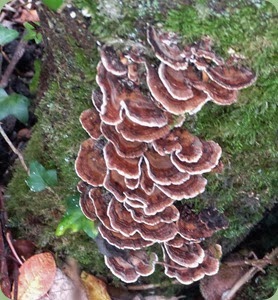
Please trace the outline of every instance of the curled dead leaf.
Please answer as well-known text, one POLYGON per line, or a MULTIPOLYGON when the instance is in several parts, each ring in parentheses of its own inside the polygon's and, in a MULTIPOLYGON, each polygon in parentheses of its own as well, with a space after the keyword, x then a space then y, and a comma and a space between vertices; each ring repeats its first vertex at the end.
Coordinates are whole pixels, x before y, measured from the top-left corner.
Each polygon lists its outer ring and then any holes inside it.
POLYGON ((84 286, 88 299, 89 300, 111 300, 111 298, 108 293, 106 284, 101 280, 94 276, 83 271, 81 274, 81 280, 84 286))
POLYGON ((59 269, 57 269, 55 279, 52 286, 51 287, 47 294, 40 298, 39 300, 71 300, 75 299, 82 300, 89 300, 86 296, 85 291, 76 286, 74 282, 59 269))

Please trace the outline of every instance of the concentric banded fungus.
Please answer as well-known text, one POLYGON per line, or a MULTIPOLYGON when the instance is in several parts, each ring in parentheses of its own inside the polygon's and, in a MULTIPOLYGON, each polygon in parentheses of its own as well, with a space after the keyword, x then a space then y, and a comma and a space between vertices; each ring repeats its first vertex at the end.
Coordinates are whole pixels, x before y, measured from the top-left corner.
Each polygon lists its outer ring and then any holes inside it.
POLYGON ((188 244, 184 242, 182 246, 180 247, 172 247, 166 244, 165 249, 169 257, 176 263, 187 268, 194 268, 198 266, 203 260, 204 256, 205 256, 204 251, 200 245, 195 243, 189 244, 188 244))
POLYGON ((124 257, 117 256, 115 257, 109 257, 105 256, 105 262, 115 276, 119 277, 123 281, 128 283, 135 282, 141 276, 149 276, 154 272, 155 268, 155 264, 158 260, 157 254, 153 253, 148 257, 145 251, 131 251, 124 257))
POLYGON ((97 113, 96 109, 89 109, 84 111, 83 111, 80 117, 80 121, 83 127, 91 137, 93 139, 98 139, 102 134, 100 130, 100 125, 101 121, 98 112, 97 113))
POLYGON ((149 43, 152 47, 158 59, 171 67, 176 70, 183 70, 187 68, 188 62, 185 52, 179 47, 178 42, 178 38, 176 34, 170 33, 164 33, 155 31, 154 27, 149 26, 147 30, 147 38, 149 43))
POLYGON ((161 222, 169 223, 173 223, 179 219, 179 212, 177 208, 173 205, 167 207, 161 212, 159 212, 154 215, 147 215, 142 208, 138 207, 132 207, 126 203, 124 204, 127 210, 131 213, 132 217, 135 221, 139 223, 143 223, 151 225, 155 225, 161 222))
POLYGON ((120 156, 128 158, 140 157, 147 149, 147 144, 145 143, 139 142, 133 141, 135 142, 126 141, 128 140, 124 139, 122 135, 116 131, 115 127, 102 123, 101 126, 101 131, 107 140, 111 142, 115 147, 115 149, 120 156))
POLYGON ((159 66, 158 71, 159 76, 164 85, 171 96, 176 99, 181 100, 185 100, 189 99, 193 97, 193 93, 192 89, 190 85, 185 83, 186 80, 184 72, 175 70, 163 63, 162 62, 159 66))
MULTIPOLYGON (((198 258, 200 262, 196 263, 196 267, 184 267, 170 258, 167 252, 163 249, 165 263, 165 274, 171 278, 175 278, 183 284, 187 285, 192 283, 201 279, 206 275, 213 275, 217 273, 219 268, 219 259, 222 253, 220 245, 215 244, 213 250, 209 249, 204 251, 203 259, 198 258)), ((180 261, 177 256, 176 259, 180 261)))
POLYGON ((187 240, 197 242, 209 237, 216 231, 222 229, 226 228, 228 225, 227 220, 215 209, 211 208, 203 210, 200 214, 193 214, 191 209, 187 206, 184 206, 181 208, 179 221, 177 223, 179 232, 181 236, 187 240), (211 222, 209 219, 209 215, 213 215, 211 222))
POLYGON ((137 231, 141 235, 143 239, 156 242, 163 242, 171 239, 175 236, 177 232, 177 228, 175 222, 169 223, 160 222, 154 225, 150 225, 143 223, 139 223, 135 221, 132 217, 131 213, 123 206, 123 204, 113 199, 109 204, 107 212, 110 220, 110 223, 113 229, 128 237, 134 235, 137 231))
POLYGON ((80 178, 89 184, 95 186, 102 186, 107 172, 107 170, 102 151, 103 146, 101 141, 95 141, 92 139, 88 139, 82 143, 76 160, 75 167, 77 173, 80 178))
POLYGON ((220 65, 222 66, 211 67, 206 70, 206 72, 210 78, 210 79, 214 81, 221 86, 230 90, 238 90, 249 87, 251 85, 255 82, 256 78, 256 76, 249 70, 243 67, 237 68, 239 67, 220 65))
POLYGON ((108 168, 111 170, 115 170, 120 174, 126 178, 134 179, 139 178, 140 174, 140 168, 139 166, 142 159, 143 158, 125 158, 117 154, 115 148, 112 143, 108 142, 105 146, 103 150, 104 157, 108 168))
POLYGON ((115 50, 110 46, 105 45, 101 48, 100 52, 101 60, 107 71, 117 76, 124 76, 127 72, 127 67, 122 63, 115 50))
POLYGON ((220 254, 220 246, 216 245, 205 248, 202 242, 216 231, 227 227, 227 221, 216 209, 208 207, 196 215, 188 205, 181 203, 176 207, 175 202, 195 197, 204 192, 207 181, 202 174, 209 172, 214 172, 220 165, 221 148, 216 142, 203 140, 189 133, 184 127, 185 113, 195 114, 208 100, 220 105, 230 105, 236 101, 239 90, 252 84, 255 80, 255 75, 243 67, 238 67, 232 59, 226 62, 215 54, 211 47, 211 41, 208 36, 200 42, 184 47, 179 43, 179 39, 175 34, 158 31, 153 27, 147 27, 147 40, 154 52, 157 62, 148 58, 149 54, 145 46, 137 44, 121 52, 105 44, 100 50, 101 61, 98 65, 96 80, 99 87, 93 92, 92 101, 95 108, 84 111, 80 118, 83 127, 91 137, 82 143, 76 162, 76 172, 83 181, 78 187, 81 193, 80 207, 87 218, 98 221, 100 235, 96 238, 115 250, 104 252, 106 264, 115 276, 126 282, 134 282, 141 276, 147 276, 153 272, 158 259, 154 253, 149 256, 142 249, 159 242, 163 248, 164 256, 165 274, 187 284, 200 279, 205 275, 215 274, 218 270, 220 254))

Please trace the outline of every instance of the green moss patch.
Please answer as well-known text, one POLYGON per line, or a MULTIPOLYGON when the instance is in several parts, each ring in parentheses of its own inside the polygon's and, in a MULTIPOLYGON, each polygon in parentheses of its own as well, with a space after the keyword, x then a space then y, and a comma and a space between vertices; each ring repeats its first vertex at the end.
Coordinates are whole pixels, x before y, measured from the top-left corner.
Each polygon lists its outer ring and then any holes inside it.
POLYGON ((274 6, 266 2, 259 7, 244 4, 240 7, 231 4, 225 11, 224 15, 214 13, 205 3, 196 7, 185 6, 178 10, 174 10, 170 12, 165 24, 167 28, 181 34, 186 42, 191 43, 206 35, 210 36, 213 40, 216 52, 227 58, 229 49, 233 49, 237 53, 246 57, 242 62, 257 73, 258 79, 254 86, 240 92, 240 96, 237 103, 229 107, 221 107, 209 102, 197 115, 191 128, 194 133, 207 139, 213 139, 221 145, 223 152, 222 158, 225 165, 224 173, 220 175, 213 174, 208 176, 208 183, 206 191, 200 198, 193 201, 197 207, 201 208, 208 204, 213 204, 225 213, 229 219, 230 226, 222 235, 235 241, 230 240, 226 243, 233 247, 237 242, 238 237, 247 233, 250 228, 262 218, 265 209, 272 207, 275 201, 277 173, 276 163, 277 155, 276 131, 277 125, 276 109, 277 105, 277 67, 276 69, 278 43, 275 16, 276 12, 274 6))

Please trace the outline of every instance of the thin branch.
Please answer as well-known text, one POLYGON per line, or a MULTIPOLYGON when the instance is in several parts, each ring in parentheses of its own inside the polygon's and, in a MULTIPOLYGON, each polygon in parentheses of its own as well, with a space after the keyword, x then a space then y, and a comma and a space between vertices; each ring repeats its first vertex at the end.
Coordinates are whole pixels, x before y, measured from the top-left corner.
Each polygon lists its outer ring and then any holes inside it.
POLYGON ((159 284, 153 284, 137 285, 128 285, 127 288, 128 290, 133 291, 147 290, 151 289, 162 288, 166 287, 170 285, 181 284, 179 281, 175 280, 169 283, 159 284))
POLYGON ((11 283, 9 279, 8 268, 6 259, 5 254, 6 254, 5 250, 5 246, 3 236, 2 222, 0 222, 0 289, 2 289, 3 293, 7 295, 8 296, 10 295, 11 287, 11 283))
POLYGON ((12 252, 14 256, 17 260, 20 265, 24 264, 23 263, 23 262, 19 257, 15 249, 14 248, 13 243, 12 245, 12 240, 10 232, 7 232, 6 235, 6 239, 12 252))
POLYGON ((260 271, 261 267, 262 269, 264 268, 268 265, 274 263, 274 262, 277 258, 278 254, 278 247, 277 247, 270 253, 265 255, 263 259, 264 263, 262 263, 259 267, 255 266, 248 270, 234 285, 229 291, 228 293, 223 296, 222 296, 221 300, 232 300, 239 289, 247 282, 252 279, 255 274, 260 271))
POLYGON ((271 262, 269 258, 265 258, 261 259, 257 259, 251 260, 250 259, 235 261, 227 262, 223 262, 223 264, 224 264, 231 267, 238 266, 243 266, 247 265, 252 266, 259 268, 262 266, 260 265, 270 264, 271 262))
POLYGON ((24 35, 25 35, 24 33, 16 48, 13 56, 10 63, 4 73, 0 82, 0 88, 5 88, 8 84, 9 79, 14 70, 16 65, 23 55, 25 51, 25 49, 27 45, 27 41, 24 40, 24 35))
POLYGON ((9 138, 6 134, 1 125, 1 122, 0 125, 0 133, 8 144, 12 150, 18 157, 23 167, 28 174, 29 176, 29 170, 26 164, 22 155, 15 147, 12 143, 9 138))
POLYGON ((1 185, 0 187, 0 289, 2 289, 2 291, 6 296, 10 296, 11 288, 11 283, 9 277, 7 261, 6 257, 6 253, 4 237, 5 233, 5 228, 7 220, 7 215, 4 206, 3 189, 1 185))

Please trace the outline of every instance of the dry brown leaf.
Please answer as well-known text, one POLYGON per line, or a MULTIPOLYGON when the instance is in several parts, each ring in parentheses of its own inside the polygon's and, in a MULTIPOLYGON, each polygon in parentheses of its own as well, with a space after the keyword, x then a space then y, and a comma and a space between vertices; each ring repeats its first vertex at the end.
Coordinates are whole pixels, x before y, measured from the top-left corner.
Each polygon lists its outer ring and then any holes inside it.
POLYGON ((84 286, 88 299, 89 300, 111 300, 111 298, 108 293, 106 284, 101 280, 94 276, 83 271, 81 274, 81 280, 84 286))
POLYGON ((51 287, 47 294, 40 298, 39 300, 88 300, 88 299, 84 291, 75 286, 74 282, 59 269, 57 269, 55 279, 52 286, 51 287))
POLYGON ((230 290, 233 286, 244 274, 248 270, 248 266, 234 266, 232 267, 225 264, 222 264, 219 271, 216 275, 212 276, 207 276, 202 279, 200 283, 200 290, 205 300, 221 300, 224 293, 230 290))
POLYGON ((55 277, 56 271, 56 266, 55 261, 51 253, 42 253, 41 254, 37 254, 25 261, 19 270, 18 287, 18 300, 34 300, 38 299, 44 295, 49 290, 53 283, 55 277))
POLYGON ((19 18, 15 19, 15 21, 22 24, 26 22, 40 22, 38 14, 36 10, 27 10, 23 9, 21 14, 19 18))

